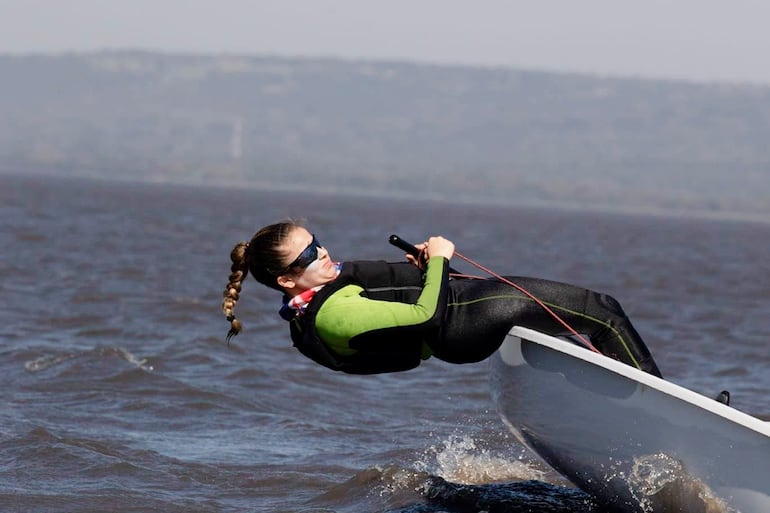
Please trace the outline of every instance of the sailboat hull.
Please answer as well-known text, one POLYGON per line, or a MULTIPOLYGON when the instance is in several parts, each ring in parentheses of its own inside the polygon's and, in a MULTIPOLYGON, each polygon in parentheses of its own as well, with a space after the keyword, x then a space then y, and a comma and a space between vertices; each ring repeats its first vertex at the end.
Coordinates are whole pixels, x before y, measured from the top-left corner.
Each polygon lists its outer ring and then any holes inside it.
POLYGON ((770 510, 770 427, 767 423, 699 394, 563 340, 515 326, 491 361, 491 375, 493 398, 503 419, 520 441, 561 474, 609 508, 621 511, 739 511, 745 513, 765 513, 770 510))

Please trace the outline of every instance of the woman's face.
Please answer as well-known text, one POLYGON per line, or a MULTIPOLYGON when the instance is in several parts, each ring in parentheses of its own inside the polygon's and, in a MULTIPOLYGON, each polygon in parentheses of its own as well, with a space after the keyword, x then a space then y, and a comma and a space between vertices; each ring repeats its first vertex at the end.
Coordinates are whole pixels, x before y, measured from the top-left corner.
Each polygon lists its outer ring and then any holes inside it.
MULTIPOLYGON (((318 258, 303 269, 299 267, 289 268, 284 275, 279 278, 279 284, 286 288, 298 289, 297 293, 329 282, 335 279, 337 275, 337 269, 325 247, 316 247, 318 258), (281 283, 282 278, 286 284, 281 283)), ((282 248, 286 255, 287 265, 293 262, 314 243, 314 237, 309 231, 302 227, 297 227, 292 230, 282 248)))

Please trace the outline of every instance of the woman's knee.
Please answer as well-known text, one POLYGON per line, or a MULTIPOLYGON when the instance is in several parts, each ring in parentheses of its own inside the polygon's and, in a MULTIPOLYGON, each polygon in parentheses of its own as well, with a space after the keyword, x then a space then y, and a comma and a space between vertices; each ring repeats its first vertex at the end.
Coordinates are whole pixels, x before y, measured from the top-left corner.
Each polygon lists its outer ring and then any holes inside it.
POLYGON ((594 293, 595 300, 604 310, 608 311, 617 316, 625 318, 626 315, 620 303, 612 296, 607 294, 599 293, 594 293))

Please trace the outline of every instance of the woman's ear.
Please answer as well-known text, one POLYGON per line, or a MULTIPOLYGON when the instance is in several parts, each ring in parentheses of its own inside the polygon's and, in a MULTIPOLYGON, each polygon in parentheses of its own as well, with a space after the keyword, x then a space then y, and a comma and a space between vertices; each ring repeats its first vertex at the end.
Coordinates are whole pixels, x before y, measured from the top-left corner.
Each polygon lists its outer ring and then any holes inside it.
POLYGON ((276 278, 276 280, 277 284, 282 287, 286 289, 290 289, 294 287, 296 284, 294 280, 288 276, 286 275, 282 275, 276 278))

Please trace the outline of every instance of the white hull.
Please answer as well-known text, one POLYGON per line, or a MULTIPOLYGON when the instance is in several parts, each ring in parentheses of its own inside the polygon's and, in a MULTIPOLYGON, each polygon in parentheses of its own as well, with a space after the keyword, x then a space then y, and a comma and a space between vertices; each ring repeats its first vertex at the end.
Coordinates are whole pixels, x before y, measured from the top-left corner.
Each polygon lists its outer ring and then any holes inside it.
POLYGON ((684 511, 770 513, 770 425, 706 397, 565 341, 515 326, 491 361, 491 373, 493 397, 504 420, 519 440, 577 486, 621 511, 667 512, 684 511))

